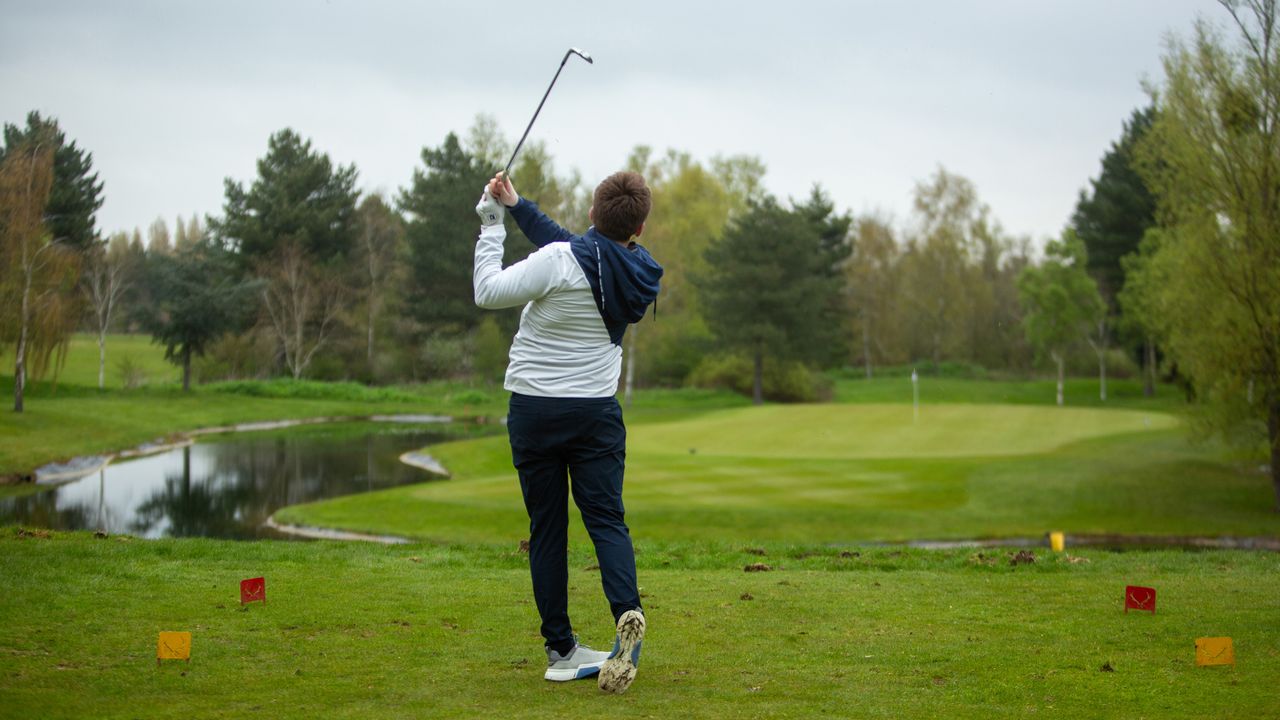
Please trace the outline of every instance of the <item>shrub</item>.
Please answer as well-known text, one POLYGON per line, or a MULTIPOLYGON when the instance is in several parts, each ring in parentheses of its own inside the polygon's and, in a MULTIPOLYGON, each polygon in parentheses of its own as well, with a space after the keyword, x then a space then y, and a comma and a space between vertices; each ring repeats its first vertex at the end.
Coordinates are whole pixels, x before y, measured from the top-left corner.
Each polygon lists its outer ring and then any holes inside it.
MULTIPOLYGON (((802 363, 766 360, 764 368, 763 392, 766 399, 781 402, 811 402, 830 399, 832 395, 832 382, 827 378, 812 371, 802 363)), ((748 396, 752 396, 754 370, 752 361, 740 355, 714 355, 706 357, 690 375, 686 382, 687 386, 716 389, 727 389, 748 396)))
POLYGON ((205 354, 192 360, 193 375, 197 382, 205 383, 226 380, 254 378, 265 378, 269 373, 274 360, 275 345, 271 338, 264 333, 251 331, 244 333, 226 333, 211 343, 205 354))
POLYGON ((463 377, 470 372, 469 355, 467 345, 462 338, 448 337, 436 335, 426 339, 418 350, 415 377, 420 380, 427 379, 450 379, 463 377))
POLYGON ((493 315, 486 315, 474 332, 472 365, 478 378, 483 382, 488 383, 500 382, 505 372, 508 362, 508 350, 511 340, 502 331, 493 315))
POLYGON ((135 389, 145 384, 148 379, 146 374, 140 365, 134 362, 130 356, 126 354, 117 362, 117 369, 121 377, 123 387, 126 389, 135 389))
MULTIPOLYGON (((873 376, 879 378, 908 377, 915 371, 920 377, 934 377, 960 379, 987 379, 990 374, 986 368, 978 364, 958 361, 941 361, 935 369, 933 361, 920 361, 914 364, 877 366, 873 368, 873 376)), ((865 369, 861 366, 845 366, 830 373, 835 379, 865 379, 865 369)))
POLYGON ((395 401, 399 400, 420 401, 420 396, 392 388, 374 388, 351 382, 324 382, 305 380, 276 379, 272 380, 246 380, 219 382, 208 385, 207 389, 214 392, 249 395, 254 397, 275 398, 315 399, 361 401, 395 401))

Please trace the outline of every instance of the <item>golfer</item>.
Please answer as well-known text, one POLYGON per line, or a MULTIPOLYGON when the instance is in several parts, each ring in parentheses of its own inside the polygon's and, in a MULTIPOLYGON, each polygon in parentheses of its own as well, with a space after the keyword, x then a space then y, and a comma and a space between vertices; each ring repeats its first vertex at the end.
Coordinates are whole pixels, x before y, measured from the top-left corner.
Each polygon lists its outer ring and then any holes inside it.
POLYGON ((622 502, 626 431, 616 395, 621 367, 621 341, 627 325, 639 321, 658 293, 662 269, 633 238, 641 235, 651 206, 651 193, 639 173, 621 172, 607 177, 595 190, 589 216, 593 225, 579 237, 546 217, 533 202, 519 197, 509 177, 498 172, 486 188, 476 209, 483 222, 475 252, 473 281, 475 301, 480 308, 495 309, 524 305, 518 330, 511 347, 504 386, 511 394, 507 426, 512 453, 530 523, 529 557, 532 583, 548 660, 546 680, 565 681, 598 675, 601 690, 624 693, 634 679, 646 625, 638 592, 634 553, 622 502), (567 499, 571 493, 594 545, 604 591, 618 631, 612 652, 596 651, 578 643, 569 618, 567 603, 567 499), (504 213, 508 210, 522 231, 539 249, 520 262, 503 269, 504 213))

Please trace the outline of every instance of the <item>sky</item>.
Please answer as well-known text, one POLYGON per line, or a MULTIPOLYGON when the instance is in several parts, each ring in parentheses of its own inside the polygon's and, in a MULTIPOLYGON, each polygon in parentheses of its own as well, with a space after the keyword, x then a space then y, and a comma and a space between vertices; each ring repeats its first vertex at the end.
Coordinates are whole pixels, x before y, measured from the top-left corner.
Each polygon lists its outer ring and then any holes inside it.
POLYGON ((546 143, 560 175, 575 167, 589 184, 622 167, 636 145, 683 151, 702 161, 717 155, 755 155, 766 164, 765 188, 782 198, 804 198, 818 182, 842 211, 886 214, 901 225, 910 221, 912 189, 942 167, 969 178, 1007 232, 1039 242, 1060 232, 1131 111, 1148 103, 1142 80, 1161 80, 1160 58, 1170 34, 1187 38, 1197 16, 1221 23, 1226 16, 1214 0, 919 0, 915 2, 607 2, 465 3, 333 0, 42 2, 0 1, 0 122, 22 124, 31 109, 56 117, 69 137, 90 152, 106 191, 97 224, 104 233, 147 226, 158 217, 222 214, 225 177, 250 185, 271 133, 290 126, 338 163, 357 165, 361 190, 394 193, 409 183, 423 147, 437 147, 451 131, 463 136, 479 113, 491 115, 512 143, 521 134, 568 47, 582 47, 596 58, 592 66, 571 58, 529 137, 546 143))

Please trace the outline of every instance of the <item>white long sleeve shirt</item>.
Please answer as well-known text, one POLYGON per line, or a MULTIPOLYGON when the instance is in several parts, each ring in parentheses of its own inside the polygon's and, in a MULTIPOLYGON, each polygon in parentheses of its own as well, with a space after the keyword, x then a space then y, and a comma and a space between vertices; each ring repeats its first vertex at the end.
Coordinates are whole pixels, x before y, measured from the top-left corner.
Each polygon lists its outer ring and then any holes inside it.
POLYGON ((597 307, 589 283, 568 242, 551 242, 517 263, 502 269, 504 225, 483 226, 475 250, 473 280, 475 304, 484 309, 501 309, 524 304, 519 329, 512 342, 504 386, 509 391, 538 397, 607 397, 616 394, 621 369, 622 347, 613 344, 597 307))

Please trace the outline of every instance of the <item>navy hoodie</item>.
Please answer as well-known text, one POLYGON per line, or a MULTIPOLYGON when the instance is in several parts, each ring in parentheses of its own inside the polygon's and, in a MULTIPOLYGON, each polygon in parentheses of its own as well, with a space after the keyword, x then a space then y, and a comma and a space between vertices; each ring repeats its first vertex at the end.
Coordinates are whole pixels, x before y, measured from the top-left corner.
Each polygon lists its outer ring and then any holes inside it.
POLYGON ((581 237, 569 232, 542 213, 534 202, 522 198, 509 211, 524 234, 539 248, 554 242, 568 242, 591 287, 595 302, 613 343, 619 346, 627 325, 642 319, 649 305, 656 301, 663 269, 642 246, 636 243, 624 247, 591 227, 581 237))

